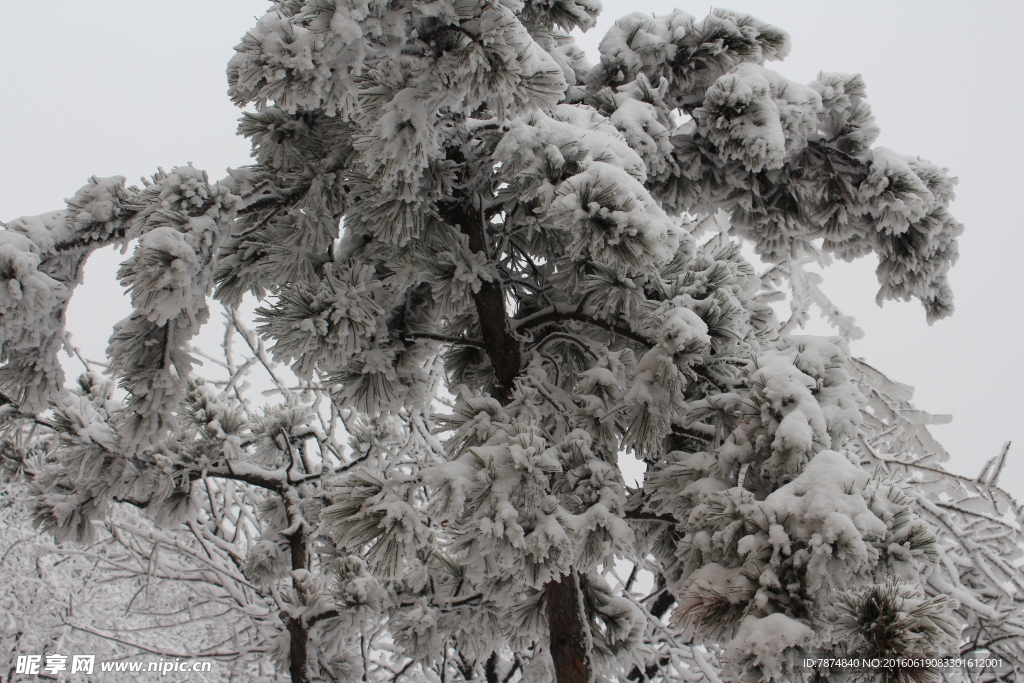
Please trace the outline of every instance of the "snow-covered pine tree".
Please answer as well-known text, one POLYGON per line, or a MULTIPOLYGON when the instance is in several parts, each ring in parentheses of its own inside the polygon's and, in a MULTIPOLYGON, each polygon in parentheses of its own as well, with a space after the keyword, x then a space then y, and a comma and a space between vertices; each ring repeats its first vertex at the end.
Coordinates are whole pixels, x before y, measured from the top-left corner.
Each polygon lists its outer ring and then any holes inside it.
MULTIPOLYGON (((859 76, 824 74, 808 85, 793 83, 763 65, 788 53, 787 34, 754 18, 719 9, 700 21, 685 13, 626 16, 602 40, 600 63, 591 68, 568 32, 591 27, 601 6, 585 0, 278 1, 243 39, 228 69, 231 97, 249 110, 240 122, 257 162, 216 183, 191 166, 160 172, 140 190, 117 178, 94 178, 58 212, 11 221, 0 235, 2 389, 12 412, 55 427, 66 439, 54 469, 37 479, 36 518, 58 537, 82 538, 113 501, 131 501, 168 525, 198 516, 199 482, 235 481, 258 490, 267 503, 244 565, 254 587, 263 580, 280 610, 283 639, 275 657, 295 682, 337 677, 359 658, 367 672, 367 637, 380 633, 429 680, 487 678, 579 682, 647 676, 651 630, 674 605, 676 632, 694 645, 722 643, 725 671, 734 680, 790 680, 789 652, 810 648, 845 653, 866 627, 854 616, 863 596, 888 595, 914 612, 892 653, 936 653, 959 647, 950 598, 921 595, 918 581, 936 565, 936 538, 898 482, 865 471, 857 454, 862 402, 842 338, 796 337, 769 305, 789 285, 796 301, 817 291, 801 273, 807 259, 878 257, 879 300, 919 298, 932 320, 952 311, 947 278, 961 227, 947 212, 954 182, 934 164, 871 145, 878 134, 859 76), (189 341, 207 319, 209 296, 236 308, 248 292, 263 300, 253 358, 262 359, 262 343, 300 379, 300 396, 329 396, 333 406, 322 430, 308 402, 285 401, 256 421, 189 379, 195 362, 189 341), (62 318, 89 253, 109 243, 134 247, 118 273, 135 309, 110 336, 109 372, 126 395, 123 405, 89 381, 67 392, 57 354, 66 343, 62 318), (656 573, 658 592, 641 604, 613 572, 619 560, 656 573), (629 453, 643 460, 648 471, 640 490, 627 489, 618 462, 629 453), (344 455, 333 446, 336 417, 345 414, 357 448, 344 455), (744 240, 776 268, 761 279, 740 251, 744 240)), ((698 646, 693 667, 715 677, 698 646)))

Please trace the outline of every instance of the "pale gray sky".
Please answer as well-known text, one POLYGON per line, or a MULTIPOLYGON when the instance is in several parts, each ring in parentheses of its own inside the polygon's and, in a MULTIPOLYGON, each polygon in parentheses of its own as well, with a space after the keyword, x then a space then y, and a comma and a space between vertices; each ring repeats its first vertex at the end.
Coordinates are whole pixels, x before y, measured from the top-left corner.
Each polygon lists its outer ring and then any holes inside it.
MULTIPOLYGON (((867 332, 852 350, 893 378, 917 387, 916 405, 932 412, 953 414, 953 423, 933 430, 954 456, 949 469, 973 477, 1007 439, 1016 443, 1001 483, 1024 499, 1024 359, 1020 359, 1024 306, 1020 280, 1024 265, 1024 237, 1018 223, 1024 139, 1016 130, 1024 107, 1024 43, 1018 35, 1024 20, 1024 2, 854 2, 739 0, 724 5, 773 23, 790 32, 794 49, 787 61, 770 66, 792 79, 807 83, 821 70, 862 73, 866 79, 869 99, 883 132, 879 144, 947 166, 961 179, 953 212, 966 226, 959 263, 951 274, 958 307, 953 317, 928 327, 919 303, 889 303, 879 310, 874 304, 874 259, 835 266, 827 271, 825 289, 867 332)), ((238 113, 225 96, 224 67, 237 41, 268 5, 261 0, 49 0, 45 4, 0 0, 0 21, 6 30, 0 49, 0 220, 54 210, 92 175, 126 175, 132 183, 141 175, 190 161, 219 179, 227 168, 248 162, 248 144, 233 134, 238 113)), ((91 355, 100 356, 112 325, 129 310, 113 283, 117 257, 112 252, 95 257, 73 302, 68 321, 78 343, 91 355)), ((599 38, 615 19, 631 11, 663 13, 677 6, 700 18, 711 5, 687 5, 677 0, 634 2, 617 0, 607 3, 600 25, 580 40, 594 62, 599 38)))

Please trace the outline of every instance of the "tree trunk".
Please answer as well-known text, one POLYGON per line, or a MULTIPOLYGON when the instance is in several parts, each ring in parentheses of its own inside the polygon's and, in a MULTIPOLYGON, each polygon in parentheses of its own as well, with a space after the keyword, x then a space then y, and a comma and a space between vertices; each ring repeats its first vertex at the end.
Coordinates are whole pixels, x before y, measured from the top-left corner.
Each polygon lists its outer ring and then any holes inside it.
POLYGON ((308 632, 299 619, 289 618, 286 622, 290 637, 289 660, 289 671, 291 683, 310 683, 308 660, 308 632))
MULTIPOLYGON (((289 633, 289 670, 291 683, 310 683, 311 679, 309 668, 309 625, 301 618, 283 614, 289 633)), ((309 539, 305 522, 294 503, 297 499, 294 490, 289 487, 280 494, 285 504, 289 523, 297 526, 291 534, 285 536, 289 543, 292 570, 309 570, 309 539)), ((303 603, 304 585, 293 578, 293 586, 300 599, 299 604, 303 603)))
MULTIPOLYGON (((593 683, 595 674, 592 659, 592 642, 578 573, 573 570, 558 581, 548 582, 544 587, 547 603, 550 638, 549 648, 554 664, 557 683, 593 683)), ((510 401, 515 379, 520 373, 522 363, 518 341, 511 335, 503 288, 499 282, 482 282, 474 297, 483 343, 495 375, 495 388, 492 394, 503 406, 510 401)), ((486 252, 483 217, 473 210, 471 202, 460 197, 452 203, 438 203, 439 212, 444 220, 467 236, 470 250, 475 253, 486 252)))
POLYGON ((497 653, 495 650, 490 656, 486 662, 484 670, 486 683, 499 683, 497 667, 498 660, 497 653))
MULTIPOLYGON (((474 301, 485 351, 491 363, 495 377, 495 388, 492 394, 503 405, 509 403, 514 387, 514 381, 521 369, 521 359, 518 341, 510 334, 508 315, 505 306, 505 294, 499 282, 483 281, 474 296, 474 301)), ((444 219, 467 236, 470 250, 474 253, 486 252, 486 247, 481 216, 461 203, 439 205, 439 211, 444 219)))
POLYGON ((574 569, 569 574, 556 581, 548 582, 544 588, 547 606, 550 641, 549 646, 556 676, 557 683, 594 683, 591 636, 586 618, 579 575, 574 569))

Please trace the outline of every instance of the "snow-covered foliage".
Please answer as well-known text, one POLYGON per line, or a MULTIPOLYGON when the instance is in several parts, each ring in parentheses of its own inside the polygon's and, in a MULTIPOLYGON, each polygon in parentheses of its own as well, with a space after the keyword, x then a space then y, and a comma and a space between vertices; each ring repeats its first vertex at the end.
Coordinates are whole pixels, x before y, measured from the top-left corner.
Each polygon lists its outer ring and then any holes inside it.
POLYGON ((889 466, 926 463, 924 428, 846 348, 858 330, 823 294, 806 264, 876 255, 881 300, 918 298, 931 321, 953 310, 947 279, 961 226, 947 213, 955 180, 931 163, 872 146, 878 134, 859 75, 825 74, 804 86, 764 67, 789 52, 788 35, 758 19, 719 9, 700 21, 684 13, 622 18, 601 44, 600 63, 592 68, 567 31, 591 27, 601 6, 587 0, 277 0, 237 47, 227 78, 256 162, 215 183, 190 166, 159 173, 142 189, 95 177, 57 213, 13 220, 0 235, 4 297, 0 314, 0 385, 11 425, 33 424, 60 439, 31 472, 35 521, 61 543, 117 540, 115 502, 141 507, 155 526, 136 528, 129 550, 140 557, 171 546, 183 559, 157 562, 164 581, 196 581, 238 618, 234 659, 247 667, 262 652, 258 675, 290 677, 293 682, 416 678, 423 681, 790 680, 813 676, 793 656, 815 649, 836 656, 878 651, 877 623, 897 624, 884 652, 910 656, 988 649, 1012 654, 1020 619, 1019 516, 1009 500, 993 493, 995 465, 973 487, 935 491, 889 466), (88 371, 75 390, 66 389, 56 354, 66 344, 63 314, 89 251, 111 243, 135 249, 118 273, 135 310, 113 330, 105 376, 88 371), (196 377, 190 340, 209 317, 210 296, 229 307, 220 376, 196 377), (840 332, 836 338, 796 336, 814 303, 840 332), (272 401, 256 403, 244 378, 259 365, 268 372, 272 401), (619 460, 643 460, 647 473, 637 489, 626 486, 619 460), (262 300, 251 332, 239 312, 247 294, 262 300), (970 513, 1001 528, 974 541, 970 513), (770 266, 760 277, 741 249, 745 242, 770 266), (792 317, 780 322, 771 304, 789 296, 792 317))
POLYGON ((904 493, 915 501, 918 513, 935 533, 939 562, 925 578, 924 589, 929 596, 948 595, 960 604, 956 612, 961 630, 960 651, 966 656, 990 652, 1011 665, 1012 673, 988 671, 973 680, 1021 680, 1024 675, 1024 507, 997 485, 1010 448, 1008 442, 999 454, 988 460, 975 479, 949 474, 940 465, 950 456, 930 435, 926 426, 947 420, 916 410, 910 403, 912 389, 890 380, 869 365, 859 360, 854 367, 854 374, 868 401, 863 429, 855 449, 867 465, 905 480, 904 493))
MULTIPOLYGON (((236 554, 246 545, 244 529, 234 539, 200 522, 161 531, 132 506, 117 506, 95 530, 93 540, 85 544, 63 543, 32 528, 29 488, 38 475, 54 464, 56 437, 29 433, 16 427, 4 434, 0 488, 0 605, 2 611, 0 671, 14 672, 16 655, 52 653, 96 655, 98 662, 129 659, 212 658, 216 663, 210 672, 194 673, 196 681, 227 681, 233 676, 255 681, 275 681, 274 668, 263 653, 281 628, 268 604, 273 602, 256 592, 238 569, 236 554)), ((230 481, 219 487, 211 480, 209 500, 244 499, 247 492, 230 481)), ((123 681, 124 673, 102 672, 97 664, 92 675, 70 674, 67 681, 123 681)))

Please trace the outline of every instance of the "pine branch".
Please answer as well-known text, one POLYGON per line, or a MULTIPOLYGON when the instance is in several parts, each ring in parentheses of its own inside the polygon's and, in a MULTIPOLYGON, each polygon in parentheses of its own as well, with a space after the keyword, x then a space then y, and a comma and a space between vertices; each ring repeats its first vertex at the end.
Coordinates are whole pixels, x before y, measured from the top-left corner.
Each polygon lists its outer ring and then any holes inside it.
MULTIPOLYGON (((93 235, 82 237, 78 237, 60 242, 55 242, 53 248, 54 253, 59 254, 86 248, 97 249, 116 243, 124 239, 129 227, 126 220, 125 224, 120 227, 113 230, 110 234, 103 238, 98 239, 93 235)), ((134 217, 134 213, 128 215, 134 217)))
POLYGON ((549 342, 560 339, 577 345, 593 359, 597 358, 594 350, 591 345, 584 340, 577 336, 566 332, 557 331, 550 333, 534 346, 536 349, 540 349, 549 342))
POLYGON ((394 676, 392 681, 397 681, 399 677, 405 675, 408 670, 416 661, 415 659, 410 659, 399 671, 395 672, 394 676))
POLYGON ((197 479, 205 475, 225 479, 231 479, 279 493, 283 493, 287 484, 287 476, 284 469, 268 470, 244 461, 232 461, 228 460, 225 466, 209 468, 205 470, 192 470, 193 478, 197 479))
MULTIPOLYGON (((67 621, 62 621, 66 626, 89 634, 159 656, 171 658, 192 659, 195 654, 183 653, 179 653, 171 651, 162 651, 154 649, 80 626, 67 621)), ((202 657, 216 658, 220 659, 227 658, 234 658, 247 653, 241 652, 213 652, 211 653, 203 653, 202 657)), ((246 652, 262 652, 262 650, 249 650, 246 652)))
POLYGON ((337 608, 321 607, 321 608, 304 612, 301 617, 302 623, 307 629, 322 621, 337 618, 341 613, 337 608))
POLYGON ((56 432, 59 431, 56 425, 48 420, 29 413, 24 412, 16 401, 2 392, 0 392, 0 407, 7 405, 11 406, 11 409, 15 411, 20 418, 30 421, 37 425, 47 428, 56 432))
POLYGON ((638 510, 626 510, 622 518, 631 520, 659 522, 675 525, 679 524, 679 520, 670 515, 657 514, 653 513, 645 512, 638 510))
POLYGON ((486 350, 487 346, 484 342, 476 340, 425 332, 405 332, 402 336, 406 338, 417 339, 427 339, 456 345, 469 346, 486 350))
POLYGON ((654 346, 654 342, 646 337, 626 327, 607 322, 581 312, 577 306, 555 305, 525 318, 513 321, 512 330, 528 330, 554 323, 569 321, 579 322, 603 329, 616 335, 624 337, 649 349, 654 346))

